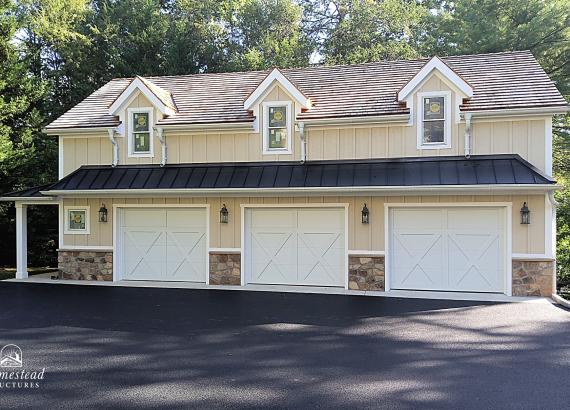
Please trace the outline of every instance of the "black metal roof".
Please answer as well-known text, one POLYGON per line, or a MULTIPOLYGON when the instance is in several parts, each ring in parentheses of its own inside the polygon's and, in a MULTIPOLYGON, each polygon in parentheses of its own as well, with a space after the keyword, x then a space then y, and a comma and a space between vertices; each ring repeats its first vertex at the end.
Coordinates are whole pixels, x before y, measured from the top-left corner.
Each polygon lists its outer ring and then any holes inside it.
POLYGON ((41 192, 49 189, 53 184, 46 184, 37 186, 22 190, 18 191, 15 191, 3 194, 0 195, 2 197, 25 198, 38 198, 45 197, 45 195, 42 195, 41 192))
POLYGON ((218 189, 239 188, 254 189, 259 188, 364 187, 458 185, 499 184, 551 184, 555 182, 517 155, 493 155, 489 156, 455 157, 432 157, 389 159, 294 162, 274 162, 175 164, 162 167, 157 165, 97 166, 83 166, 47 189, 60 191, 87 190, 145 189, 218 189))

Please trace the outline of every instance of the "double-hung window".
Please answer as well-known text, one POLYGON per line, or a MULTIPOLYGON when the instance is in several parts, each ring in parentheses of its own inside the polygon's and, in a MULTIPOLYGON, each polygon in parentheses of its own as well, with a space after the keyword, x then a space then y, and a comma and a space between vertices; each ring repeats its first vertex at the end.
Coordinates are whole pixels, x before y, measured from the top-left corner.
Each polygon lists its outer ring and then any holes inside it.
POLYGON ((130 156, 152 156, 153 147, 152 134, 152 109, 129 109, 129 120, 130 124, 129 141, 129 152, 130 156))
POLYGON ((447 93, 420 93, 418 103, 419 107, 418 142, 419 148, 424 149, 450 148, 450 95, 447 93))
POLYGON ((264 103, 264 139, 263 148, 265 154, 285 153, 286 154, 291 152, 291 119, 290 121, 292 103, 288 102, 272 102, 268 103, 264 103))

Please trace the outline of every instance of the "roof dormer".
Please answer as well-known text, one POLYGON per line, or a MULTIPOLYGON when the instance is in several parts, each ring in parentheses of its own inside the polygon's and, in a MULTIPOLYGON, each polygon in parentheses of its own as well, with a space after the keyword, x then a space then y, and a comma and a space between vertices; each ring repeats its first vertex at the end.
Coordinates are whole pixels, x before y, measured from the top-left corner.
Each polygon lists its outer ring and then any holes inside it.
POLYGON ((109 115, 119 115, 133 100, 140 93, 144 95, 152 104, 157 109, 165 116, 171 116, 178 112, 172 94, 168 91, 158 86, 151 81, 142 77, 136 76, 110 106, 109 111, 109 115))
POLYGON ((414 103, 415 96, 424 98, 428 94, 432 97, 439 98, 443 98, 446 107, 447 115, 451 117, 452 111, 455 123, 460 123, 460 107, 464 100, 472 99, 473 95, 473 87, 454 70, 437 56, 429 60, 398 92, 397 97, 398 101, 405 103, 410 112, 408 125, 413 125, 416 114, 414 111, 421 111, 420 102, 414 103), (444 84, 447 91, 424 93, 426 92, 420 92, 424 86, 430 82, 435 76, 444 84), (453 106, 451 106, 451 100, 453 100, 453 106), (447 93, 447 97, 443 96, 447 93))
POLYGON ((398 101, 406 101, 409 96, 435 71, 439 72, 445 80, 462 93, 464 98, 473 98, 473 89, 469 83, 467 82, 451 68, 438 57, 435 56, 427 62, 414 77, 403 86, 398 93, 398 101))
POLYGON ((302 109, 309 109, 311 106, 311 100, 302 92, 277 68, 274 68, 265 78, 247 98, 244 103, 244 109, 250 110, 266 96, 276 84, 279 84, 293 99, 302 109))

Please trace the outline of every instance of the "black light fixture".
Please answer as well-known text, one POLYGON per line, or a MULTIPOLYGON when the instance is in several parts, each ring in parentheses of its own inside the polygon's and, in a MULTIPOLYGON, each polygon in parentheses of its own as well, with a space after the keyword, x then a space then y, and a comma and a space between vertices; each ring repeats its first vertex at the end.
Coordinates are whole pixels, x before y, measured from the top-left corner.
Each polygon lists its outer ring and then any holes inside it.
POLYGON ((222 207, 220 210, 220 223, 228 223, 228 215, 229 213, 227 208, 225 204, 224 203, 222 207))
POLYGON ((104 203, 103 202, 98 212, 99 216, 99 222, 106 223, 108 220, 108 212, 106 208, 104 203))
POLYGON ((521 224, 530 224, 530 211, 528 207, 526 201, 525 203, 524 201, 523 206, 520 211, 521 217, 521 224))
POLYGON ((365 202, 361 212, 362 214, 362 223, 364 224, 368 224, 369 222, 369 210, 366 204, 365 202))

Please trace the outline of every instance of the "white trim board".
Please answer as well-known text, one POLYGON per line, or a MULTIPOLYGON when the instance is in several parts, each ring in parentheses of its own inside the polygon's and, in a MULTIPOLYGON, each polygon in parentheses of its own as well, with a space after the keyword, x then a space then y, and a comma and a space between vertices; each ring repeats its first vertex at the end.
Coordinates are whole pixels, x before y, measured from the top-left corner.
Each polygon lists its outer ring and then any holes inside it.
POLYGON ((435 56, 425 64, 421 69, 398 93, 398 100, 403 101, 434 71, 438 71, 443 77, 449 81, 468 98, 473 97, 473 88, 462 78, 446 64, 436 56, 435 56))
POLYGON ((517 260, 536 261, 554 261, 555 259, 545 254, 534 254, 516 253, 512 253, 512 259, 513 261, 517 260))
POLYGON ((284 88, 302 108, 310 108, 311 104, 310 99, 303 94, 291 81, 284 76, 278 68, 274 68, 250 95, 245 101, 243 106, 245 110, 251 110, 254 105, 263 97, 266 92, 273 84, 275 82, 284 88))
POLYGON ((225 254, 241 254, 241 248, 209 248, 208 251, 210 253, 218 254, 216 253, 225 254))
POLYGON ((109 108, 109 114, 115 116, 131 101, 132 97, 137 91, 141 93, 158 109, 165 115, 170 116, 174 115, 176 112, 171 108, 165 105, 149 88, 139 77, 136 77, 119 96, 112 104, 109 108))
POLYGON ((122 197, 126 195, 145 196, 167 195, 172 196, 204 196, 213 195, 217 196, 236 195, 259 196, 281 194, 292 195, 301 195, 314 194, 325 196, 353 195, 358 193, 375 194, 379 196, 400 196, 412 192, 416 195, 426 194, 431 195, 436 192, 441 195, 469 195, 476 194, 487 195, 495 193, 499 195, 506 195, 510 193, 533 192, 545 192, 558 190, 562 186, 554 184, 493 184, 489 185, 443 185, 409 186, 366 186, 291 188, 245 188, 177 189, 122 189, 104 190, 100 189, 84 190, 58 190, 42 191, 41 194, 53 196, 57 195, 66 196, 89 196, 122 197))
POLYGON ((385 255, 385 251, 364 250, 350 250, 349 248, 348 252, 349 256, 383 256, 385 255))
POLYGON ((114 247, 110 246, 98 246, 92 245, 94 246, 86 245, 64 245, 59 247, 56 251, 85 251, 112 252, 114 247))

